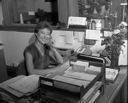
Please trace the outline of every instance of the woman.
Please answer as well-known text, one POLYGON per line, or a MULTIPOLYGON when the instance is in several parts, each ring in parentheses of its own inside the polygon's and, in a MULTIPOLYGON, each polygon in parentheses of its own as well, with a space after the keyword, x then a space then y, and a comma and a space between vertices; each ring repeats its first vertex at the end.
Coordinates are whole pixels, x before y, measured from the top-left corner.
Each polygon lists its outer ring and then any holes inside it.
POLYGON ((52 29, 50 24, 46 21, 43 22, 39 23, 35 28, 34 34, 36 38, 34 43, 30 44, 24 51, 24 56, 27 69, 29 74, 34 74, 45 75, 50 73, 54 73, 60 71, 62 70, 60 69, 67 69, 65 68, 61 68, 57 66, 63 64, 63 59, 61 55, 59 53, 52 45, 51 37, 52 29), (54 65, 58 67, 53 68, 49 68, 49 66, 52 66, 50 65, 54 65))

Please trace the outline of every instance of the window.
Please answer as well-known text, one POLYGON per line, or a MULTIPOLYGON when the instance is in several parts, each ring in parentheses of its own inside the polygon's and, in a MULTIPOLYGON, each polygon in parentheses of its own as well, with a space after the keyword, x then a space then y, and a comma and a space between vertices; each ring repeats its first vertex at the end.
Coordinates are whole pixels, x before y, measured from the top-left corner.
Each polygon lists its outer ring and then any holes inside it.
POLYGON ((35 24, 39 22, 40 21, 46 20, 50 22, 52 25, 56 25, 59 20, 58 19, 58 5, 57 0, 53 0, 52 2, 46 2, 46 0, 2 0, 2 3, 3 17, 4 18, 3 22, 5 25, 20 24, 35 24))

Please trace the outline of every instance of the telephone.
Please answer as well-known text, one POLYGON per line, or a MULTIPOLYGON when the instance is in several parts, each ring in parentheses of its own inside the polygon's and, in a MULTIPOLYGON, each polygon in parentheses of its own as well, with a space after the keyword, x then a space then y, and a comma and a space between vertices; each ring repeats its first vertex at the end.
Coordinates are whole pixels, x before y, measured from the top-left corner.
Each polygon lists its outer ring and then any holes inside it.
POLYGON ((79 53, 83 53, 85 50, 85 48, 83 47, 81 47, 77 49, 78 54, 79 53))
POLYGON ((48 44, 44 44, 44 48, 48 50, 50 50, 50 46, 48 44))
POLYGON ((92 55, 92 52, 88 46, 83 46, 79 47, 76 51, 78 53, 84 54, 87 55, 92 55))

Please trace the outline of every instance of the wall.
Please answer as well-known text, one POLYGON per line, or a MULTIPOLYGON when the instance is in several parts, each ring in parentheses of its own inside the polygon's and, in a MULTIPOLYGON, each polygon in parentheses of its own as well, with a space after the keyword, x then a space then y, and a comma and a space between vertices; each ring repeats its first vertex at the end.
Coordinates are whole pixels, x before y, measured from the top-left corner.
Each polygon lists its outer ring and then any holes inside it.
POLYGON ((117 20, 117 24, 120 24, 122 20, 122 11, 123 13, 122 6, 119 4, 121 4, 123 0, 112 0, 112 6, 111 11, 112 13, 117 12, 117 17, 118 15, 117 20))
POLYGON ((36 0, 35 4, 36 2, 35 7, 36 9, 40 8, 47 12, 51 12, 52 11, 51 2, 45 2, 45 0, 36 0))
POLYGON ((64 23, 67 24, 68 22, 68 17, 71 16, 79 16, 78 9, 78 0, 58 0, 58 8, 59 20, 64 23))
POLYGON ((60 21, 66 24, 67 24, 68 20, 69 13, 69 9, 68 2, 70 0, 58 0, 58 7, 59 21, 60 21))
MULTIPOLYGON (((1 0, 0 1, 0 26, 2 24, 3 16, 2 11, 2 7, 1 0)), ((1 37, 2 38, 0 34, 0 43, 2 43, 1 37)))
POLYGON ((78 5, 78 0, 69 0, 69 16, 79 16, 78 5))
POLYGON ((2 24, 3 16, 2 11, 2 7, 1 0, 0 1, 0 24, 2 24))
POLYGON ((23 60, 23 52, 24 48, 28 45, 28 41, 32 34, 32 33, 19 32, 9 31, 0 31, 0 37, 2 38, 0 38, 2 42, 4 45, 4 51, 6 63, 7 64, 9 65, 13 63, 17 64, 18 63, 22 60, 23 60))
POLYGON ((17 2, 17 7, 19 11, 19 12, 23 12, 24 10, 24 12, 28 11, 32 11, 30 10, 35 11, 39 8, 43 9, 44 11, 51 12, 51 2, 45 2, 45 0, 19 0, 15 1, 17 2), (26 5, 25 6, 25 4, 26 4, 26 5))

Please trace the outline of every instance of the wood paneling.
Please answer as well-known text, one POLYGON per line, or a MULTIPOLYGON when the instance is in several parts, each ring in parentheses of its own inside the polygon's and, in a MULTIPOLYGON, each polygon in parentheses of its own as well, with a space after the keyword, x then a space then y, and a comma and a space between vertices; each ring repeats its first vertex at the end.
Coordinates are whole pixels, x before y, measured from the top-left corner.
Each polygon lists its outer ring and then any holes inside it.
POLYGON ((69 12, 69 5, 68 4, 69 0, 58 0, 58 7, 59 21, 60 21, 66 24, 67 24, 68 20, 69 12))

